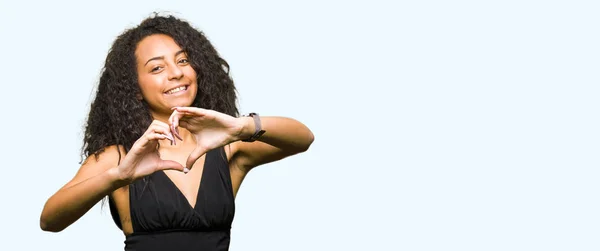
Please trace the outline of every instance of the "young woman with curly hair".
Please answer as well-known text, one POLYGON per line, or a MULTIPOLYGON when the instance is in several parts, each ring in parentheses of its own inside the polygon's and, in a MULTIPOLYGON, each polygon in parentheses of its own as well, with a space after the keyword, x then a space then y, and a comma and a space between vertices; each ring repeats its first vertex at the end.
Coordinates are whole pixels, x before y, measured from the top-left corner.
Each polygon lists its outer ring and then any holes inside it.
POLYGON ((115 40, 107 56, 95 97, 91 105, 85 129, 83 151, 85 159, 75 177, 48 199, 41 214, 40 225, 43 230, 55 232, 61 231, 77 220, 107 195, 112 216, 116 224, 125 232, 125 250, 227 250, 230 242, 230 230, 235 211, 234 198, 246 174, 254 167, 306 151, 313 141, 313 134, 305 125, 291 118, 260 116, 254 113, 239 117, 235 86, 229 75, 229 66, 203 34, 185 21, 175 17, 153 15, 134 28, 128 29, 115 40))

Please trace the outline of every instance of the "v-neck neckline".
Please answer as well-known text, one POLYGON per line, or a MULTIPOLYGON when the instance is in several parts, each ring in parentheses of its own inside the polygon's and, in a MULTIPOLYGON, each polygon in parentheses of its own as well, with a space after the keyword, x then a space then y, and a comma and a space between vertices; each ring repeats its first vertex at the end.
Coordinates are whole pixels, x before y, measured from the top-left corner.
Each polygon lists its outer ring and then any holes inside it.
POLYGON ((182 196, 186 202, 187 205, 193 210, 195 210, 198 204, 198 200, 204 179, 205 169, 206 169, 209 151, 205 153, 204 164, 203 162, 202 172, 200 175, 200 180, 198 188, 196 191, 196 200, 193 206, 183 192, 181 190, 169 176, 162 170, 160 171, 172 186, 174 187, 178 194, 182 196))

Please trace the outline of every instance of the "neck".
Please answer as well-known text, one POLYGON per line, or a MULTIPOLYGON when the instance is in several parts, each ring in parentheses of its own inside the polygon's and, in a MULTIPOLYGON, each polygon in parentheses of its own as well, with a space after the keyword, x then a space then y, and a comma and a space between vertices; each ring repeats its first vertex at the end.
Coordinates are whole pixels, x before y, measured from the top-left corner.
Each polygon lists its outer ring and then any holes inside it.
POLYGON ((158 113, 153 111, 150 111, 151 115, 154 120, 157 120, 168 124, 169 119, 171 115, 171 114, 158 113))

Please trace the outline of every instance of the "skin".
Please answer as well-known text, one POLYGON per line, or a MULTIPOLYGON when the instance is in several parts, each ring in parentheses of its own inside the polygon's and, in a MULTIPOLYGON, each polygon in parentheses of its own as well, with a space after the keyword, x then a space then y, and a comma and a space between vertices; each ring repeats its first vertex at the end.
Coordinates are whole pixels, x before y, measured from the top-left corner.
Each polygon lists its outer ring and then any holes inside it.
POLYGON ((255 142, 243 142, 239 140, 248 138, 255 132, 254 120, 249 117, 236 118, 213 110, 190 107, 197 92, 196 73, 190 65, 184 52, 169 36, 156 34, 146 37, 138 45, 136 51, 138 79, 141 91, 137 96, 148 103, 154 120, 142 137, 137 140, 129 152, 125 153, 122 147, 116 146, 107 147, 97 160, 92 156, 85 160, 73 179, 66 184, 47 200, 41 215, 40 224, 42 230, 56 232, 61 231, 76 221, 107 194, 113 197, 120 216, 124 234, 128 235, 133 232, 131 222, 129 208, 128 185, 135 180, 159 171, 164 171, 186 198, 191 205, 195 205, 198 189, 200 185, 205 153, 212 149, 225 146, 235 196, 248 172, 254 167, 306 151, 315 139, 312 133, 304 124, 290 118, 261 116, 262 128, 267 131, 255 142), (167 92, 177 86, 186 86, 186 90, 173 94, 167 92), (119 152, 123 157, 118 165, 119 152), (157 151, 157 144, 161 145, 157 151))

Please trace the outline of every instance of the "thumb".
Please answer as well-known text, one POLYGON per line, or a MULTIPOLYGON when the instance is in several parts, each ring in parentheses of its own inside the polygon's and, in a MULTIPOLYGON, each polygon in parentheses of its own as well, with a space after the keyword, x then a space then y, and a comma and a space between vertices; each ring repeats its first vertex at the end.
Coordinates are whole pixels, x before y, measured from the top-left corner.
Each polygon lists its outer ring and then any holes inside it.
POLYGON ((161 160, 158 164, 158 169, 161 170, 175 170, 185 172, 184 167, 179 163, 175 161, 169 160, 161 160))
POLYGON ((190 169, 191 169, 195 162, 202 156, 206 153, 206 150, 202 148, 198 147, 194 149, 189 156, 186 162, 186 167, 190 169))

